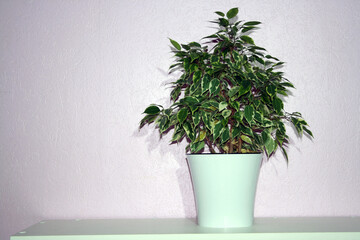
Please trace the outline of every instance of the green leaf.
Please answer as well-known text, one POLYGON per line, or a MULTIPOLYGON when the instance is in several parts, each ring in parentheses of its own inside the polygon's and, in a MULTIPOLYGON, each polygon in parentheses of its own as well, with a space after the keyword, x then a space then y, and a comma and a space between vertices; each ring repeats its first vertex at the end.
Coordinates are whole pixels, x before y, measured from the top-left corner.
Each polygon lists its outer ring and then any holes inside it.
POLYGON ((238 8, 233 8, 229 10, 226 14, 227 18, 230 19, 234 17, 238 14, 238 8))
POLYGON ((247 136, 245 135, 241 135, 241 137, 240 138, 245 142, 249 144, 252 144, 252 140, 247 136))
POLYGON ((287 133, 286 132, 286 129, 284 123, 283 122, 279 122, 279 131, 283 134, 287 133))
POLYGON ((266 131, 262 131, 261 134, 262 140, 263 138, 263 143, 266 143, 267 142, 269 138, 271 138, 270 134, 266 131))
POLYGON ((234 102, 230 102, 230 105, 235 109, 238 111, 240 107, 240 103, 237 101, 232 101, 234 102))
POLYGON ((228 96, 231 98, 232 97, 238 93, 240 89, 240 86, 236 86, 232 88, 228 91, 228 96))
POLYGON ((253 106, 249 105, 247 105, 244 110, 245 118, 249 124, 250 124, 253 119, 254 115, 254 110, 253 106))
POLYGON ((168 129, 170 127, 168 118, 164 116, 163 118, 162 116, 159 126, 160 132, 162 133, 168 129))
POLYGON ((153 105, 148 107, 147 107, 144 112, 146 114, 155 115, 153 114, 158 114, 160 111, 159 107, 153 105))
POLYGON ((149 124, 155 121, 158 116, 159 115, 146 115, 140 122, 140 128, 141 128, 147 123, 149 124))
POLYGON ((219 87, 220 83, 219 79, 215 78, 213 79, 212 79, 209 86, 209 90, 210 94, 212 94, 216 92, 217 92, 217 91, 219 87))
POLYGON ((244 116, 244 112, 242 111, 237 111, 234 115, 234 119, 238 121, 238 122, 242 122, 243 116, 244 116))
POLYGON ((280 83, 280 85, 286 87, 295 88, 293 84, 289 82, 282 82, 284 83, 280 83))
POLYGON ((199 112, 195 112, 192 117, 194 124, 195 128, 200 122, 200 113, 199 112))
POLYGON ((314 137, 312 133, 309 129, 304 126, 303 125, 303 130, 312 137, 314 137))
POLYGON ((229 129, 227 126, 222 133, 221 136, 221 143, 224 143, 229 140, 230 136, 229 129))
POLYGON ((180 44, 176 42, 176 41, 169 38, 169 39, 171 43, 176 49, 180 51, 181 49, 181 48, 180 44))
POLYGON ((205 144, 204 141, 200 141, 202 142, 190 143, 190 148, 192 153, 196 153, 200 151, 204 148, 205 144))
POLYGON ((195 104, 199 102, 197 98, 190 96, 188 96, 184 98, 183 97, 182 102, 189 104, 195 104))
POLYGON ((171 143, 172 142, 174 142, 179 140, 184 136, 185 132, 182 128, 180 131, 175 131, 172 137, 171 143))
POLYGON ((183 126, 184 129, 187 135, 191 141, 194 141, 196 136, 194 132, 194 130, 192 126, 189 122, 185 122, 183 126))
POLYGON ((220 122, 216 124, 214 128, 214 130, 213 137, 214 141, 219 137, 223 128, 223 126, 221 122, 220 122))
POLYGON ((275 145, 276 147, 274 139, 271 137, 269 137, 265 143, 265 148, 268 155, 269 156, 272 154, 275 149, 275 145))
POLYGON ((241 32, 244 33, 249 31, 253 29, 256 29, 256 27, 249 26, 251 27, 244 27, 241 32))
POLYGON ((171 92, 171 97, 174 102, 176 101, 179 96, 181 92, 181 87, 178 87, 174 88, 171 92))
POLYGON ((254 42, 252 38, 248 36, 244 35, 240 37, 244 42, 250 44, 254 45, 254 42))
POLYGON ((239 93, 239 97, 240 96, 250 91, 251 87, 251 82, 247 80, 243 80, 240 85, 239 93))
POLYGON ((220 16, 223 17, 226 15, 222 12, 218 11, 217 11, 215 13, 220 16))
POLYGON ((262 23, 258 21, 247 21, 249 22, 245 22, 244 25, 249 26, 254 26, 262 23))
POLYGON ((281 99, 276 97, 275 97, 273 101, 273 105, 275 110, 276 110, 276 112, 280 114, 283 108, 283 103, 281 99))
POLYGON ((240 133, 240 128, 236 127, 232 129, 232 137, 233 139, 237 137, 240 133))
POLYGON ((208 114, 204 111, 202 111, 201 114, 203 116, 201 116, 206 127, 207 127, 211 132, 212 128, 210 121, 210 117, 209 114, 208 114))
POLYGON ((219 24, 224 27, 227 27, 229 25, 229 21, 227 19, 223 18, 219 18, 219 22, 220 20, 219 24))
POLYGON ((208 74, 205 74, 203 78, 202 77, 201 85, 201 89, 202 93, 206 92, 209 88, 210 82, 210 78, 208 74))
POLYGON ((177 118, 180 124, 182 124, 185 120, 187 118, 188 112, 187 108, 182 108, 177 114, 177 118))
POLYGON ((186 50, 190 50, 190 46, 185 44, 181 44, 182 47, 186 50))
POLYGON ((201 48, 201 45, 197 42, 190 42, 188 45, 192 47, 196 47, 201 48))
POLYGON ((228 103, 224 101, 219 103, 219 107, 218 108, 220 112, 226 108, 228 104, 226 104, 228 103))
POLYGON ((263 115, 258 111, 256 111, 254 117, 254 118, 257 122, 262 123, 263 121, 263 115))
POLYGON ((199 133, 198 137, 196 138, 195 142, 199 141, 203 141, 205 139, 206 135, 206 131, 205 130, 201 130, 199 133))
POLYGON ((222 112, 222 116, 226 119, 231 115, 231 110, 225 110, 222 112))
POLYGON ((266 92, 271 96, 275 95, 276 91, 276 87, 273 85, 269 85, 271 86, 266 87, 266 92))
POLYGON ((193 75, 193 82, 196 83, 201 79, 201 71, 196 71, 193 75))

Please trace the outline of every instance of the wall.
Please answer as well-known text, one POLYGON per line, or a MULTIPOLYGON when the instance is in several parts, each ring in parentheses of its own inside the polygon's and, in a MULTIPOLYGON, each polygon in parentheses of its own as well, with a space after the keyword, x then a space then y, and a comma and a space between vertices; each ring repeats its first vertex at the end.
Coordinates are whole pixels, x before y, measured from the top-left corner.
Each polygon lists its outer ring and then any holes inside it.
POLYGON ((183 147, 169 146, 167 137, 162 142, 152 127, 145 127, 141 132, 137 129, 143 109, 150 103, 168 103, 166 83, 175 78, 167 75, 167 70, 172 61, 167 37, 184 43, 196 40, 214 31, 208 21, 215 18, 214 11, 219 10, 225 11, 236 6, 240 7, 239 15, 241 19, 263 21, 261 28, 253 37, 258 44, 287 63, 284 70, 297 88, 287 100, 287 111, 301 111, 315 133, 315 139, 299 141, 290 128, 292 144, 289 150, 290 162, 287 166, 281 154, 263 165, 259 180, 255 211, 255 216, 339 216, 360 215, 360 177, 359 172, 360 96, 359 92, 360 46, 358 42, 360 35, 360 2, 356 0, 302 1, 204 1, 173 1, 109 1, 102 0, 63 1, 57 0, 49 1, 1 0, 0 6, 0 240, 8 239, 10 235, 43 219, 173 217, 195 217, 194 202, 183 147))

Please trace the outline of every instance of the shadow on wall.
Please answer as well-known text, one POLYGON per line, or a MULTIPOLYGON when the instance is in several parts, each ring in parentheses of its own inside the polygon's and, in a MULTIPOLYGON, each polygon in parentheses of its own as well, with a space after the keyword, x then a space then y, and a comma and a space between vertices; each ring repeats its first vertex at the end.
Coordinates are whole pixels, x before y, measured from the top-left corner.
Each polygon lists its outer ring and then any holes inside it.
POLYGON ((192 185, 188 166, 186 158, 186 154, 185 149, 186 143, 173 144, 169 145, 171 138, 171 134, 166 135, 161 138, 157 130, 153 125, 150 126, 146 125, 140 130, 136 130, 133 135, 135 137, 146 137, 145 141, 147 146, 148 152, 150 153, 157 149, 158 149, 161 155, 165 155, 171 153, 172 157, 176 160, 179 167, 176 171, 176 174, 180 192, 181 193, 184 213, 186 218, 192 218, 196 216, 194 198, 192 185))

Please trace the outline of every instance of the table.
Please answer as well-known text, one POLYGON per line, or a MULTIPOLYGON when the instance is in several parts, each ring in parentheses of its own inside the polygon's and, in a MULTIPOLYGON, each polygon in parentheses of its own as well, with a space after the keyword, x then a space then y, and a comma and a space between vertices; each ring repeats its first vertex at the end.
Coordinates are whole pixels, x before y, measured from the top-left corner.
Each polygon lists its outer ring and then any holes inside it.
POLYGON ((287 217, 285 218, 255 218, 253 226, 244 228, 231 228, 227 229, 207 228, 198 226, 195 219, 100 219, 84 220, 80 219, 72 220, 48 220, 42 221, 12 236, 10 240, 121 240, 229 240, 360 240, 360 217, 287 217))

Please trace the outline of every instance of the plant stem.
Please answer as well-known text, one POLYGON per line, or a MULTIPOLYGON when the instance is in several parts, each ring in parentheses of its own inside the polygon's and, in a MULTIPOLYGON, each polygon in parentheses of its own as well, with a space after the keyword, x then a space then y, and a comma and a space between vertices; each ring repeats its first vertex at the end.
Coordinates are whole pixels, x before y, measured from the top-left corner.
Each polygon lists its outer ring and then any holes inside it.
POLYGON ((242 140, 239 136, 238 141, 238 153, 241 153, 242 145, 242 140))
POLYGON ((211 153, 216 153, 211 144, 211 143, 207 137, 205 138, 206 142, 207 146, 208 146, 211 153))
POLYGON ((230 131, 229 146, 229 153, 233 153, 233 149, 232 136, 232 129, 233 125, 231 123, 230 125, 230 131))

